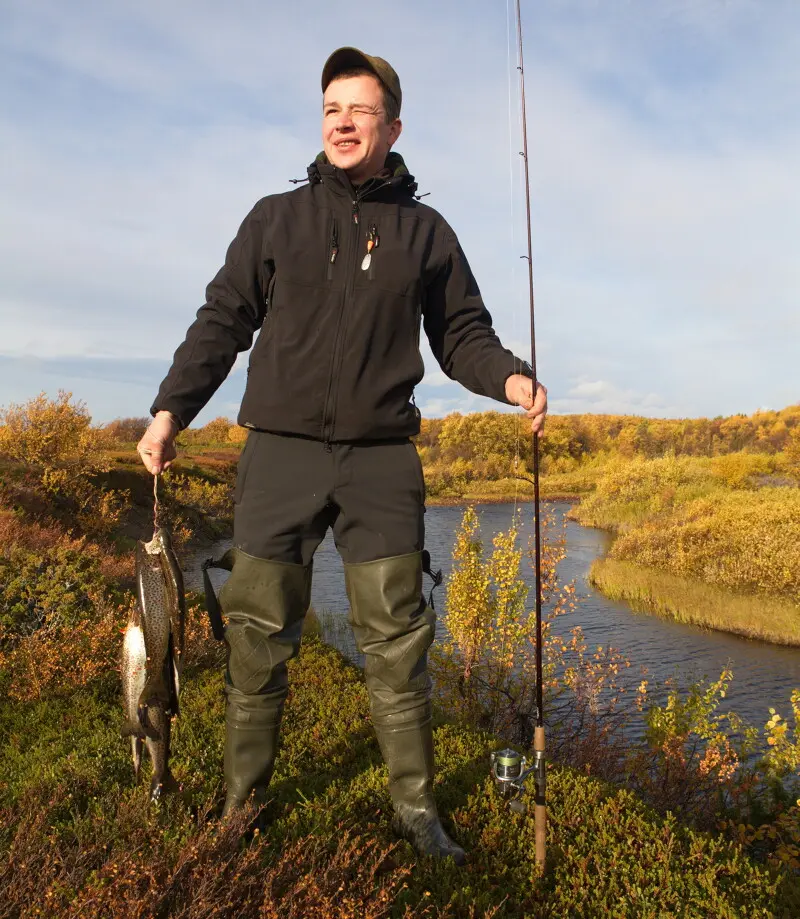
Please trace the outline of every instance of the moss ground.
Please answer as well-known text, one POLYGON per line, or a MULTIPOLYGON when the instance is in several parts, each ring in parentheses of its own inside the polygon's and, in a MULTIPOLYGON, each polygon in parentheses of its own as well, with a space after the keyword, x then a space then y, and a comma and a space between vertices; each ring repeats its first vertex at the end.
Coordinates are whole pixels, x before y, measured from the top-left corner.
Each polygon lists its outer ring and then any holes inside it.
POLYGON ((786 917, 800 914, 797 886, 751 860, 731 842, 683 827, 674 816, 659 817, 630 793, 554 764, 549 771, 548 873, 542 878, 535 868, 533 814, 515 815, 502 804, 488 778, 488 754, 497 744, 491 737, 441 721, 436 728, 437 797, 449 828, 470 853, 466 870, 418 857, 391 833, 385 769, 368 722, 368 702, 361 672, 313 636, 306 638, 300 658, 291 664, 291 689, 266 831, 245 844, 238 839, 243 822, 222 826, 215 819, 222 797, 223 683, 218 667, 186 673, 182 712, 175 735, 173 766, 183 793, 161 805, 147 806, 147 782, 135 783, 127 743, 117 734, 121 718, 117 678, 111 673, 70 698, 4 706, 0 712, 0 857, 1 916, 168 916, 515 917, 786 917))

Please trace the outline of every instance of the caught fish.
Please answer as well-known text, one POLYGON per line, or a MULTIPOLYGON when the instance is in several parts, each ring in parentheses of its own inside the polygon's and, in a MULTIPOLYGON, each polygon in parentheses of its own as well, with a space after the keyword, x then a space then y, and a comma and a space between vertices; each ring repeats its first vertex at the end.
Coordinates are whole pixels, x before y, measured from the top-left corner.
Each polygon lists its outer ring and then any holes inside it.
POLYGON ((184 650, 186 613, 183 579, 167 530, 158 526, 150 543, 137 543, 136 560, 137 600, 125 631, 122 654, 123 696, 126 720, 122 733, 131 737, 134 770, 138 778, 145 746, 154 764, 150 798, 157 799, 165 792, 178 787, 169 769, 171 718, 178 714, 178 700, 184 650))

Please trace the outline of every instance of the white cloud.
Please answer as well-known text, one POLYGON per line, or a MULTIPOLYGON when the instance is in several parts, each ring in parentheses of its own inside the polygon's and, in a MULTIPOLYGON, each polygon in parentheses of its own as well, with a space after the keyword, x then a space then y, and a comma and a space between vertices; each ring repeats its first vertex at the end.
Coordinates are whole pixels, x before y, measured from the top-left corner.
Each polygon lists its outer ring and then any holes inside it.
POLYGON ((590 413, 599 414, 644 415, 650 417, 670 417, 680 414, 678 407, 654 392, 644 393, 631 389, 623 389, 608 380, 594 380, 578 379, 566 392, 564 396, 555 398, 549 397, 549 411, 555 414, 590 413))

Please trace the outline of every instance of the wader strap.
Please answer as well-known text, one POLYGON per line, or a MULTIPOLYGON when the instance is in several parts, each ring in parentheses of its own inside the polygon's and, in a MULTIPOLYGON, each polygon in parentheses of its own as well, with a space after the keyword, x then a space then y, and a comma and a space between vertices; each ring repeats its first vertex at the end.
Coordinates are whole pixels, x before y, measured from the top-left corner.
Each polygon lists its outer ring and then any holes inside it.
POLYGON ((436 588, 442 584, 443 576, 440 568, 434 573, 431 568, 431 557, 428 550, 422 550, 422 569, 424 573, 431 577, 433 581, 433 585, 430 591, 428 599, 428 605, 435 610, 433 599, 433 593, 436 588))
POLYGON ((218 568, 231 571, 233 561, 230 551, 224 554, 222 558, 217 560, 210 558, 203 562, 202 567, 206 607, 215 640, 224 641, 225 628, 218 600, 208 572, 208 568, 218 568))

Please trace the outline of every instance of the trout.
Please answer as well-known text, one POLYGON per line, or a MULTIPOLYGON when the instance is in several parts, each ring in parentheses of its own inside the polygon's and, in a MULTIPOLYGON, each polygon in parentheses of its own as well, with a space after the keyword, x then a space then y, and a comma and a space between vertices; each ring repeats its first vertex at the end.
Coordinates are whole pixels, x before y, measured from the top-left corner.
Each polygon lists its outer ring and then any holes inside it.
POLYGON ((153 763, 151 798, 158 799, 164 791, 173 790, 177 785, 169 769, 171 718, 178 714, 179 679, 182 668, 185 633, 185 600, 182 574, 173 550, 168 530, 158 527, 150 543, 137 543, 136 558, 137 601, 132 611, 124 636, 122 654, 123 699, 126 719, 122 734, 131 736, 132 754, 135 773, 138 779, 145 745, 153 763))

